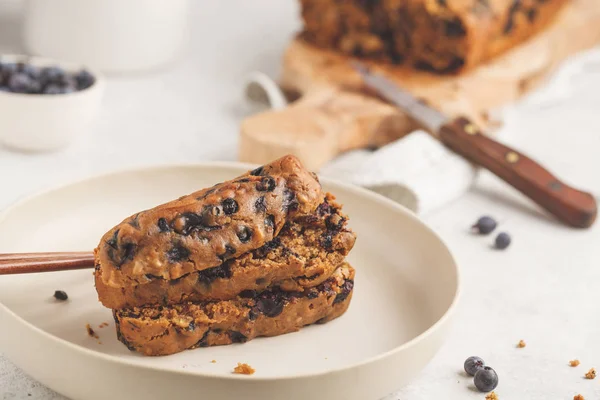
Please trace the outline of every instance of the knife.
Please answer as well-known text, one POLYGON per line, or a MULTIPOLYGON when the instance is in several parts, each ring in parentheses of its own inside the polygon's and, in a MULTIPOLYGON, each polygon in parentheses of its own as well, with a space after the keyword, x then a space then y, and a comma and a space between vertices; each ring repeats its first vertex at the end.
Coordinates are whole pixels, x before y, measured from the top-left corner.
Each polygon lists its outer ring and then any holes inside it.
POLYGON ((372 72, 365 65, 353 60, 351 65, 361 76, 366 88, 385 100, 399 107, 411 118, 437 137, 450 149, 473 163, 488 170, 525 195, 565 224, 578 228, 589 228, 594 224, 597 214, 596 198, 589 193, 578 190, 561 181, 538 163, 520 152, 498 142, 487 136, 474 124, 465 117, 450 118, 432 107, 427 105, 386 77, 372 72))

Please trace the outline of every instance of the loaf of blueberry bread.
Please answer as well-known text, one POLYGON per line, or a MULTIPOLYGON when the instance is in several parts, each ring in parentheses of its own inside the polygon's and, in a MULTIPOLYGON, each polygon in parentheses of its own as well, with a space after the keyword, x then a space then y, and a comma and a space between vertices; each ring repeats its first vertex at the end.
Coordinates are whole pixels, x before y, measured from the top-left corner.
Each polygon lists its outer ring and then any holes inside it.
POLYGON ((176 279, 168 280, 158 277, 149 279, 149 283, 119 287, 114 287, 104 283, 101 268, 95 273, 96 287, 100 301, 108 308, 116 309, 181 303, 189 301, 224 300, 235 298, 241 291, 261 291, 276 285, 280 290, 301 292, 319 285, 330 277, 333 272, 343 261, 354 245, 356 236, 346 225, 348 218, 341 211, 341 205, 337 203, 331 194, 327 194, 324 200, 313 213, 307 216, 301 216, 284 224, 278 236, 261 247, 224 262, 218 266, 189 273, 176 279))
POLYGON ((480 64, 523 42, 546 27, 569 0, 346 0, 300 0, 304 25, 302 37, 312 43, 322 47, 336 49, 349 55, 386 61, 440 74, 457 73, 480 64))
POLYGON ((229 260, 261 247, 270 242, 277 236, 286 223, 300 217, 312 215, 325 198, 316 175, 304 169, 297 157, 286 156, 237 178, 185 196, 170 202, 128 217, 104 235, 95 251, 96 274, 104 285, 115 288, 147 284, 155 279, 175 280, 190 274, 218 266, 229 260))
POLYGON ((294 332, 307 325, 327 322, 340 316, 347 310, 351 300, 354 284, 354 269, 347 264, 343 264, 325 281, 319 285, 303 292, 284 291, 275 286, 263 292, 247 291, 230 300, 198 302, 187 302, 171 306, 145 307, 113 311, 119 340, 131 350, 150 356, 170 355, 191 348, 241 343, 262 336, 274 336, 294 332))

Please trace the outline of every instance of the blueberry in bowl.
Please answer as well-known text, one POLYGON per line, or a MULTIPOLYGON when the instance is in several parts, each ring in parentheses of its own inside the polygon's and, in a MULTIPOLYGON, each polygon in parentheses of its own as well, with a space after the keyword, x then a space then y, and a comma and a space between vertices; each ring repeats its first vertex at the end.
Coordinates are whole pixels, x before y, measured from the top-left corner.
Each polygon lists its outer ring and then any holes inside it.
POLYGON ((53 151, 61 149, 69 145, 79 136, 85 133, 99 110, 104 89, 104 78, 98 73, 85 66, 38 57, 19 55, 0 55, 0 107, 3 111, 3 116, 0 120, 0 144, 10 149, 30 152, 53 151))
POLYGON ((0 59, 0 87, 6 92, 25 94, 65 94, 85 90, 94 85, 96 78, 87 69, 83 68, 76 70, 69 70, 57 65, 34 65, 25 60, 16 62, 12 60, 9 61, 0 59))

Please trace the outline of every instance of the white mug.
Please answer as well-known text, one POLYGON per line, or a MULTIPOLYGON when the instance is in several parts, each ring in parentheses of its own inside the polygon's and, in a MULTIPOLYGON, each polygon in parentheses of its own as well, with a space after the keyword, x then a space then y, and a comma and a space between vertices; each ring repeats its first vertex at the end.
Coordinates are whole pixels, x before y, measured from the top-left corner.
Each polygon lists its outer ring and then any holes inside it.
POLYGON ((110 73, 131 72, 158 68, 174 61, 181 54, 187 43, 188 37, 190 0, 26 0, 24 18, 24 45, 29 53, 83 64, 98 70, 110 73))

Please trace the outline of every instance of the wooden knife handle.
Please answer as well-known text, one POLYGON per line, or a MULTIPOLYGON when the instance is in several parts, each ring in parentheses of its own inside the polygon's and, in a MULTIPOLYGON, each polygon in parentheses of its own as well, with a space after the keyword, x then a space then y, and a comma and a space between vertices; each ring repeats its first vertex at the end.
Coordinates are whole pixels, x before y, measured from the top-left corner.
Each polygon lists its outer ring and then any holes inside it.
POLYGON ((561 181, 538 163, 519 152, 508 147, 482 134, 480 130, 467 119, 460 117, 441 127, 439 134, 442 141, 449 148, 476 164, 487 169, 524 194, 564 223, 577 228, 588 228, 594 224, 597 213, 597 206, 595 198, 590 194, 573 188, 561 181))

